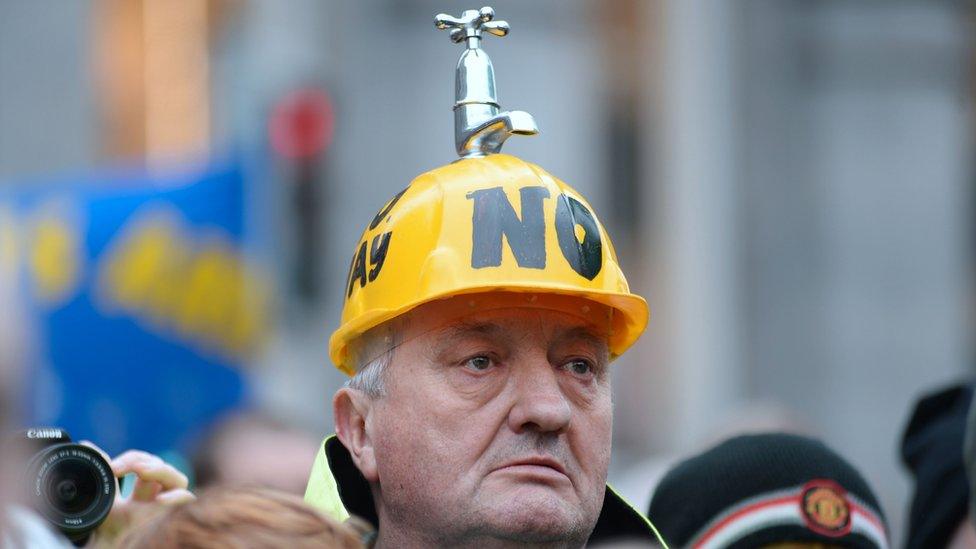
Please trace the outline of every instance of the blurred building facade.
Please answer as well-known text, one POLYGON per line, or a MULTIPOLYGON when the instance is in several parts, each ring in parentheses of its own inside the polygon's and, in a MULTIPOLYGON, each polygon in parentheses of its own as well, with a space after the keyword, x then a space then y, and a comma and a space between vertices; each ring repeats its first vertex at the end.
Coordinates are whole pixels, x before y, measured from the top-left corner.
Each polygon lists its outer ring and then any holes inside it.
MULTIPOLYGON (((612 481, 645 508, 653 476, 666 462, 752 420, 760 403, 759 419, 820 435, 864 470, 881 496, 894 525, 901 524, 908 487, 895 453, 911 403, 922 390, 972 373, 969 314, 972 233, 971 9, 967 3, 908 1, 882 3, 672 0, 614 2, 494 2, 492 6, 514 29, 508 38, 487 38, 503 107, 528 110, 540 124, 541 136, 510 140, 505 150, 542 165, 587 195, 608 225, 633 287, 651 302, 652 320, 644 340, 615 366, 617 415, 612 481)), ((348 260, 366 219, 416 175, 452 160, 453 69, 460 49, 432 27, 432 14, 478 7, 453 0, 322 2, 315 0, 106 0, 90 3, 0 1, 0 186, 39 175, 149 159, 199 159, 233 150, 263 158, 249 213, 254 244, 278 277, 277 329, 250 371, 263 405, 282 418, 324 433, 331 424, 329 397, 344 379, 327 364, 327 337, 337 324, 348 260), (320 159, 319 253, 317 294, 294 293, 288 283, 295 243, 293 167, 268 153, 266 125, 276 102, 292 89, 311 86, 328 91, 336 114, 333 144, 320 159)))

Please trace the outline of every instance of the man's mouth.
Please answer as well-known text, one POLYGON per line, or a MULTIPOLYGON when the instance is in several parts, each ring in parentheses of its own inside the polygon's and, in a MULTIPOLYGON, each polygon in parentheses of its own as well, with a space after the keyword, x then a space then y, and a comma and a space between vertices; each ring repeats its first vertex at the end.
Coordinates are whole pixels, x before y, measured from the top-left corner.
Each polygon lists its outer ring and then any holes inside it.
POLYGON ((531 456, 516 459, 506 463, 496 469, 495 472, 505 472, 540 477, 553 480, 561 480, 568 479, 569 477, 563 465, 556 459, 549 456, 531 456))

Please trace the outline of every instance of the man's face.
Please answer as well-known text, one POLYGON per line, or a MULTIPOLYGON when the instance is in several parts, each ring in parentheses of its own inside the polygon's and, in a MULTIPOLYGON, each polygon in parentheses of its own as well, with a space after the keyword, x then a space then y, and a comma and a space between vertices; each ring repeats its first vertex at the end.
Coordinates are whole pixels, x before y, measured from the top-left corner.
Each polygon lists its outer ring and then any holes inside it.
POLYGON ((480 307, 432 330, 424 306, 411 313, 419 322, 406 322, 386 378, 386 394, 376 401, 366 426, 374 448, 379 486, 378 506, 381 518, 421 532, 448 545, 491 538, 522 541, 585 541, 596 523, 603 501, 611 445, 612 411, 605 329, 590 320, 606 309, 577 298, 561 298, 558 309, 521 305, 485 310, 480 307))

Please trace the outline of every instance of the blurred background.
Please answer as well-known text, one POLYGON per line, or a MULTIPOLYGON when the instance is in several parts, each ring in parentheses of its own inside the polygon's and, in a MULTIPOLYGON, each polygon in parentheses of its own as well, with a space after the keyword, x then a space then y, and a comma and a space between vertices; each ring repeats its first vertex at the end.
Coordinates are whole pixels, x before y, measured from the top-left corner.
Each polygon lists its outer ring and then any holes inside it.
MULTIPOLYGON (((879 494, 898 540, 911 484, 898 459, 900 435, 914 401, 924 392, 973 374, 973 97, 973 6, 963 1, 619 0, 615 2, 498 0, 491 4, 513 27, 509 37, 483 43, 495 66, 501 106, 533 113, 542 135, 510 140, 505 151, 539 164, 586 195, 608 227, 632 286, 651 303, 652 321, 639 345, 616 363, 614 457, 610 480, 642 510, 653 485, 671 462, 743 429, 791 429, 823 438, 864 472, 879 494)), ((453 160, 453 70, 461 49, 432 27, 433 14, 480 7, 451 0, 102 0, 82 2, 0 0, 0 284, 6 287, 0 331, 0 362, 20 364, 2 383, 24 423, 57 424, 114 452, 136 445, 205 472, 248 475, 272 462, 295 458, 296 478, 280 481, 300 491, 316 442, 331 429, 330 397, 344 380, 327 358, 327 337, 337 326, 348 262, 361 231, 380 205, 417 175, 453 160)))

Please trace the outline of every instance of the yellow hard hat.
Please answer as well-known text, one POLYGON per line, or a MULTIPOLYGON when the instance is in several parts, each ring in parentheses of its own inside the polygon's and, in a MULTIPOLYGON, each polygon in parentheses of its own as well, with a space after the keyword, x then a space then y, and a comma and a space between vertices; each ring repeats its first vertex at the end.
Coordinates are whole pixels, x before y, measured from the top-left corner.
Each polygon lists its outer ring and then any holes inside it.
POLYGON ((356 365, 351 363, 348 345, 365 332, 420 305, 449 296, 489 292, 530 292, 577 296, 608 306, 613 314, 608 344, 612 358, 621 354, 637 340, 647 324, 648 311, 645 299, 631 293, 606 231, 587 202, 576 191, 537 166, 510 155, 496 154, 465 159, 421 175, 382 207, 362 235, 354 254, 347 279, 341 325, 330 337, 330 355, 337 368, 353 376, 356 365))
POLYGON ((460 18, 438 13, 434 26, 450 30, 451 41, 465 45, 456 69, 455 142, 461 160, 423 174, 383 206, 365 230, 354 253, 346 283, 341 325, 330 337, 330 355, 337 368, 354 376, 357 361, 349 347, 364 333, 431 301, 462 295, 491 293, 495 298, 513 293, 553 294, 553 299, 529 299, 546 308, 558 306, 556 296, 575 296, 606 306, 607 331, 610 357, 619 356, 636 341, 646 326, 648 315, 646 301, 630 292, 609 238, 590 207, 576 191, 537 166, 498 152, 510 135, 532 135, 539 132, 531 115, 522 111, 499 111, 491 61, 479 45, 484 35, 505 36, 509 30, 507 22, 494 20, 494 10, 488 7, 465 11, 460 18))

